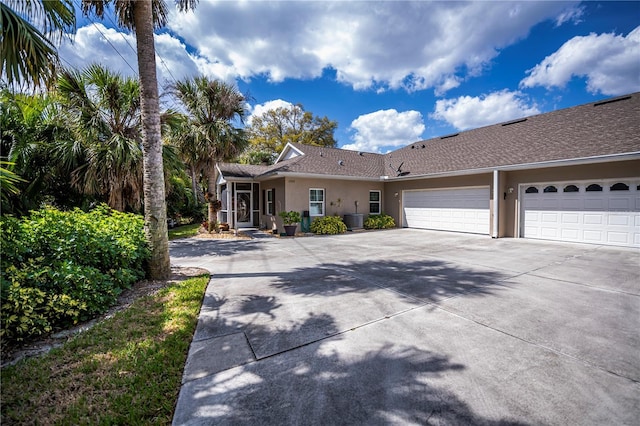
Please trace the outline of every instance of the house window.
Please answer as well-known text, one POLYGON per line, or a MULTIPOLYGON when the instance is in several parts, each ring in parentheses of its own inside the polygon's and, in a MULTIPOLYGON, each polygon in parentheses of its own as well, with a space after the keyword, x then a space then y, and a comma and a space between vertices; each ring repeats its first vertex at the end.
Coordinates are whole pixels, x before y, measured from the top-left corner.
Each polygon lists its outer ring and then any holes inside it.
POLYGON ((592 184, 588 186, 587 185, 586 191, 589 192, 597 192, 602 191, 602 186, 601 186, 597 184, 592 184))
POLYGON ((610 191, 627 191, 629 190, 629 186, 623 183, 616 183, 610 187, 610 191))
POLYGON ((532 186, 526 189, 525 193, 537 193, 539 192, 537 188, 532 186))
POLYGON ((275 214, 274 209, 274 189, 267 189, 265 193, 265 209, 265 213, 268 215, 273 215, 275 214))
POLYGON ((568 185, 564 188, 563 192, 579 192, 579 188, 575 185, 568 185))
POLYGON ((370 191, 369 192, 369 214, 380 214, 381 212, 381 191, 377 190, 372 190, 370 191))
POLYGON ((309 208, 310 216, 324 216, 325 204, 324 189, 311 188, 309 191, 309 208))
POLYGON ((556 187, 551 185, 544 188, 543 192, 546 193, 555 193, 557 192, 557 188, 556 187))

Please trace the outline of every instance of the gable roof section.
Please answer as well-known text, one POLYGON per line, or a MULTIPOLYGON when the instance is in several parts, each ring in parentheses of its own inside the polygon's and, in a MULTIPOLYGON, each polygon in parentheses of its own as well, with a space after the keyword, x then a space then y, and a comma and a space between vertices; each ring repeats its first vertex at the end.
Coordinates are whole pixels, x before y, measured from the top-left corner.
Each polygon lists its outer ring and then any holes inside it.
POLYGON ((421 175, 463 171, 577 159, 583 159, 629 153, 640 153, 640 92, 629 95, 543 114, 414 143, 385 155, 385 174, 392 178, 399 176, 398 167, 402 164, 401 170, 407 177, 421 175))
POLYGON ((219 171, 222 173, 223 177, 227 178, 231 177, 238 178, 253 178, 257 176, 266 172, 269 166, 259 165, 252 165, 233 163, 220 163, 218 166, 219 171))
POLYGON ((304 154, 290 159, 275 163, 267 173, 280 173, 285 172, 299 174, 306 174, 363 178, 372 178, 379 179, 383 168, 383 154, 358 152, 342 149, 292 143, 291 146, 304 154))

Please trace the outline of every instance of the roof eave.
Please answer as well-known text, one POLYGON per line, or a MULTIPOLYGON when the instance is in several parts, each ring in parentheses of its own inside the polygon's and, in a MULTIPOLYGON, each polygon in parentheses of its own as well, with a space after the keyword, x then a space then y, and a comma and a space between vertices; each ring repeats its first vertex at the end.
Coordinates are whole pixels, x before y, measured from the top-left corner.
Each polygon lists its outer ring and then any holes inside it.
POLYGON ((476 174, 489 173, 495 170, 502 171, 511 171, 546 168, 571 166, 613 162, 640 159, 640 151, 626 153, 587 157, 571 159, 555 160, 541 162, 514 164, 516 165, 505 165, 482 168, 451 171, 407 176, 389 177, 385 177, 385 181, 399 181, 456 176, 472 175, 476 174))
POLYGON ((269 180, 281 177, 295 177, 300 178, 323 179, 340 180, 363 181, 380 181, 383 179, 380 177, 375 177, 355 176, 343 175, 321 174, 310 173, 292 172, 275 172, 273 173, 268 173, 257 177, 256 180, 263 181, 269 180))

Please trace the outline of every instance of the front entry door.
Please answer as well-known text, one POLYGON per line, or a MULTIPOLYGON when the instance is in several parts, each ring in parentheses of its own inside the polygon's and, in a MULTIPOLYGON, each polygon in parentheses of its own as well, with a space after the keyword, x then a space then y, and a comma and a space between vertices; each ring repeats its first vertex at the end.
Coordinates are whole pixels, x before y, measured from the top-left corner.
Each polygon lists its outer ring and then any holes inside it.
POLYGON ((247 227, 253 227, 252 208, 252 192, 248 191, 238 190, 237 193, 236 204, 235 208, 237 213, 236 220, 236 228, 247 227))

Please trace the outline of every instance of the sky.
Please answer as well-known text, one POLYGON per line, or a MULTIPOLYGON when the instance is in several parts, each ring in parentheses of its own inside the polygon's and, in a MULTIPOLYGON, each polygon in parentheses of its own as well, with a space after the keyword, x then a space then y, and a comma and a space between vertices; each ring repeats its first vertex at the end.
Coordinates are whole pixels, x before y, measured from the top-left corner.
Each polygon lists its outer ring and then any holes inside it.
MULTIPOLYGON (((231 83, 247 96, 248 120, 271 108, 301 104, 305 110, 339 123, 334 135, 340 148, 384 154, 413 142, 640 91, 640 1, 613 2, 499 1, 452 2, 400 1, 232 1, 200 0, 193 12, 182 13, 174 9, 172 0, 167 1, 171 11, 167 26, 156 33, 157 70, 161 88, 177 80, 203 75, 231 83)), ((135 35, 117 27, 114 18, 87 18, 78 13, 77 32, 59 46, 59 53, 65 65, 82 69, 95 61, 125 75, 137 75, 135 35)), ((166 107, 176 106, 173 100, 164 97, 166 107)))

